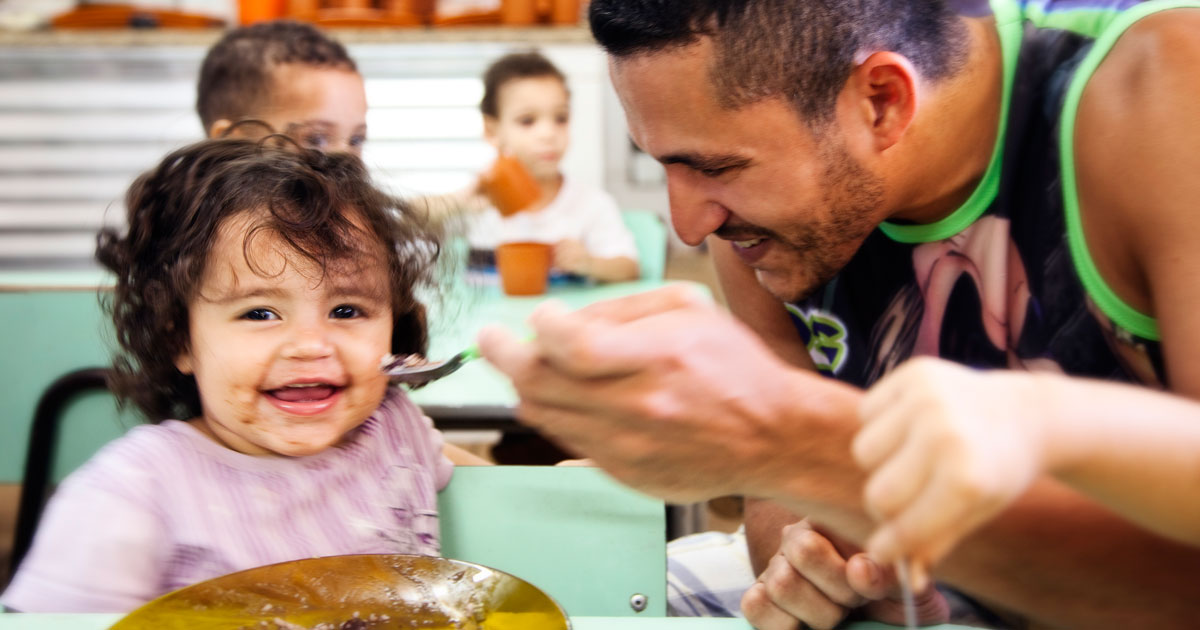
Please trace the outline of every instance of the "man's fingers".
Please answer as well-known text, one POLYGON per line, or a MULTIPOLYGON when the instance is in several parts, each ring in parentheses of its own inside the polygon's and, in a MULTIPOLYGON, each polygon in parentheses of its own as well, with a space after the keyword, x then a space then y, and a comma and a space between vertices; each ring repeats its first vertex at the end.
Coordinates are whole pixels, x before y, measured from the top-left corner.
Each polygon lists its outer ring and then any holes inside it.
MULTIPOLYGON (((950 610, 949 605, 944 596, 935 588, 931 587, 914 595, 914 603, 916 610, 916 617, 920 625, 934 625, 948 622, 950 618, 950 610)), ((873 620, 902 627, 906 622, 903 601, 899 599, 883 599, 868 603, 864 608, 867 617, 873 620)))
POLYGON ((798 619, 775 604, 768 595, 766 585, 760 582, 755 582, 743 595, 741 602, 741 609, 747 621, 757 630, 797 630, 800 624, 798 619))
POLYGON ((499 370, 511 378, 522 371, 528 369, 534 359, 532 349, 528 347, 511 332, 503 327, 492 325, 483 327, 477 336, 477 344, 481 355, 499 370))
POLYGON ((674 284, 657 289, 629 296, 593 303, 579 310, 579 314, 591 318, 598 318, 617 323, 626 322, 669 311, 683 308, 713 306, 712 298, 697 287, 687 284, 674 284))
POLYGON ((775 555, 759 579, 772 603, 792 617, 815 629, 832 628, 842 621, 848 613, 850 607, 835 601, 805 575, 799 572, 790 562, 780 555, 775 555))
POLYGON ((534 342, 541 357, 554 368, 574 378, 597 378, 623 376, 642 371, 663 357, 672 356, 684 339, 695 339, 697 329, 724 329, 736 325, 731 318, 710 306, 702 308, 658 308, 665 304, 680 306, 685 304, 696 305, 695 298, 685 296, 698 294, 691 287, 680 287, 673 291, 660 290, 644 294, 642 300, 623 299, 606 305, 622 312, 615 318, 600 316, 587 309, 571 312, 559 303, 547 301, 530 316, 529 323, 535 334, 534 342))
MULTIPOLYGON (((902 595, 894 566, 881 566, 866 554, 857 554, 847 560, 847 579, 853 588, 870 600, 865 606, 869 618, 897 625, 903 625, 905 621, 902 595)), ((914 596, 918 620, 925 624, 944 622, 948 620, 949 610, 944 598, 933 586, 932 582, 926 577, 921 585, 913 584, 914 596)))
POLYGON ((833 602, 841 606, 854 607, 862 604, 863 600, 847 583, 845 575, 845 560, 829 539, 814 530, 800 530, 785 536, 781 544, 780 553, 792 567, 817 589, 833 602))

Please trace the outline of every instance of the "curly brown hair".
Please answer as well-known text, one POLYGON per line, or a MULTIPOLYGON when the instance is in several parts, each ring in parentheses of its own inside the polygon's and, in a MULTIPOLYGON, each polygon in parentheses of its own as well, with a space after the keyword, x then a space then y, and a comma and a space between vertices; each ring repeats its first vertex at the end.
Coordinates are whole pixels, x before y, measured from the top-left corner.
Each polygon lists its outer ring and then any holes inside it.
POLYGON ((202 410, 195 379, 178 371, 174 360, 189 349, 189 303, 198 292, 219 226, 233 217, 249 213, 255 220, 243 243, 259 232, 269 232, 327 273, 331 264, 357 260, 381 246, 386 256, 394 321, 391 344, 393 354, 425 353, 429 339, 424 307, 415 294, 421 288, 432 288, 441 241, 425 219, 403 202, 373 187, 363 162, 351 154, 325 154, 299 147, 278 135, 259 140, 215 139, 202 141, 171 153, 157 167, 140 176, 126 193, 127 233, 105 228, 98 236, 97 259, 116 275, 116 287, 104 307, 112 314, 120 347, 110 385, 123 402, 135 405, 150 421, 198 416, 202 410))

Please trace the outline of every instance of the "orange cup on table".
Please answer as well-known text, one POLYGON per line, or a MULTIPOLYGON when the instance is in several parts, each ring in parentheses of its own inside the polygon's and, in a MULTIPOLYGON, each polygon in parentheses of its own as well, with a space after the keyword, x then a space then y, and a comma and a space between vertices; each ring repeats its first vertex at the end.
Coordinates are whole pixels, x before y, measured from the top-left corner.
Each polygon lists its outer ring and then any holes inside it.
POLYGON ((249 25, 259 22, 271 20, 283 17, 286 13, 288 8, 287 0, 238 0, 238 16, 240 25, 249 25))
POLYGON ((509 216, 532 206, 541 200, 541 189, 537 182, 520 161, 514 156, 500 156, 484 176, 483 189, 489 200, 502 216, 509 216))
POLYGON ((513 296, 526 296, 543 294, 546 289, 552 260, 553 246, 547 243, 522 241, 501 243, 495 250, 496 264, 504 293, 513 296))

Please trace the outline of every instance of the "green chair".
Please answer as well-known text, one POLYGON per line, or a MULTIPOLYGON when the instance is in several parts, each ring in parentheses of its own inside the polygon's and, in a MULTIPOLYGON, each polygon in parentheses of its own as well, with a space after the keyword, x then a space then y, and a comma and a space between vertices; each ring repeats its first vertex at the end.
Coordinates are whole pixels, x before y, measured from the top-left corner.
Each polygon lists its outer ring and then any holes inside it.
POLYGON ((638 260, 642 279, 660 279, 664 277, 666 261, 668 236, 667 228, 660 216, 654 212, 643 210, 623 210, 622 216, 626 225, 634 235, 638 253, 638 260))
POLYGON ((524 579, 546 591, 572 616, 666 616, 666 588, 665 510, 663 503, 624 487, 596 468, 570 467, 485 466, 456 468, 452 480, 439 496, 443 556, 495 567, 524 579))

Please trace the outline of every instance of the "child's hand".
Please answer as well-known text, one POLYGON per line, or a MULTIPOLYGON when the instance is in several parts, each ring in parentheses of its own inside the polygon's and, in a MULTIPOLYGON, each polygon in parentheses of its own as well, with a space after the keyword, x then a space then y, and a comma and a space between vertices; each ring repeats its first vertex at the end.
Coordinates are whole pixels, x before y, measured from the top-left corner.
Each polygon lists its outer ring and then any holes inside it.
POLYGON ((553 267, 565 272, 583 276, 590 275, 592 259, 581 241, 573 239, 565 239, 555 243, 553 257, 553 267))
POLYGON ((860 465, 872 474, 864 489, 866 510, 881 523, 866 545, 868 553, 880 564, 889 565, 899 558, 909 558, 914 567, 931 567, 974 529, 1007 507, 1040 474, 1043 460, 1042 419, 1035 413, 1036 393, 1031 391, 1036 382, 1029 374, 1003 371, 980 372, 938 359, 920 358, 911 360, 870 389, 859 407, 864 426, 854 441, 853 454, 860 465))
POLYGON ((481 212, 490 206, 490 202, 486 195, 487 173, 481 173, 474 179, 472 183, 462 189, 452 193, 453 198, 459 212, 470 214, 481 212))

